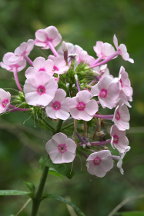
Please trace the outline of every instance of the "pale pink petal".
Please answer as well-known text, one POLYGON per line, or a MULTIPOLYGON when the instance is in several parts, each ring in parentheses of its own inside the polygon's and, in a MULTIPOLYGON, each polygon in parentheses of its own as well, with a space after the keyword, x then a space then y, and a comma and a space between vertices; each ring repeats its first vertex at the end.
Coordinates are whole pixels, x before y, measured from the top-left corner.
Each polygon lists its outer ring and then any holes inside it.
POLYGON ((59 110, 55 113, 55 116, 59 119, 65 120, 69 118, 70 114, 67 112, 61 109, 59 110))
POLYGON ((54 100, 57 101, 57 100, 61 102, 63 102, 66 96, 66 92, 62 89, 58 88, 60 89, 57 89, 54 100))
POLYGON ((86 112, 85 111, 81 111, 80 113, 79 111, 78 118, 79 120, 90 121, 93 117, 86 112))
POLYGON ((59 144, 64 144, 66 142, 67 136, 64 134, 60 132, 56 134, 51 138, 54 140, 59 144))
POLYGON ((92 96, 90 92, 87 90, 83 90, 81 92, 80 90, 77 94, 77 97, 79 101, 82 101, 86 103, 90 100, 92 96))
POLYGON ((69 152, 75 153, 76 149, 76 145, 77 146, 73 140, 69 138, 67 140, 67 146, 69 150, 69 152))
POLYGON ((57 119, 56 114, 56 110, 55 112, 53 108, 52 108, 50 104, 46 107, 45 111, 46 109, 46 112, 47 116, 53 119, 57 119))
POLYGON ((76 154, 75 156, 75 151, 74 153, 70 152, 65 152, 67 153, 63 154, 62 159, 63 157, 63 162, 61 163, 68 163, 72 162, 75 158, 76 154))
POLYGON ((115 34, 113 37, 113 42, 116 48, 118 48, 118 40, 115 34))
POLYGON ((85 111, 90 115, 94 116, 93 115, 98 111, 98 105, 96 101, 95 100, 91 100, 87 103, 85 111))

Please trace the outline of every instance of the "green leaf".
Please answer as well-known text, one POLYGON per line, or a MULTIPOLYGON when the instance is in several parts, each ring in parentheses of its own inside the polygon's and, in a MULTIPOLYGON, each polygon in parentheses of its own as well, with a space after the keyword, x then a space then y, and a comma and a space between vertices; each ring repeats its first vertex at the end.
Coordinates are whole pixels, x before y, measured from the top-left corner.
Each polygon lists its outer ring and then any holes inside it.
POLYGON ((123 212, 122 211, 121 216, 144 216, 144 211, 130 211, 132 212, 128 211, 130 212, 123 212))
POLYGON ((48 194, 43 198, 51 198, 64 203, 64 204, 69 205, 73 208, 78 215, 79 216, 86 216, 75 204, 68 200, 67 200, 61 196, 60 196, 56 194, 48 194))
POLYGON ((33 195, 35 191, 35 185, 31 182, 25 182, 25 184, 31 193, 33 195))
POLYGON ((61 175, 65 176, 70 179, 73 177, 74 173, 72 169, 72 163, 66 164, 53 164, 49 158, 47 157, 42 157, 39 162, 42 168, 46 166, 48 166, 50 169, 51 167, 50 171, 50 175, 51 173, 57 175, 55 176, 59 176, 61 175), (53 171, 52 173, 51 170, 53 171), (55 170, 55 174, 54 172, 55 170))
POLYGON ((51 175, 59 177, 64 177, 64 176, 55 170, 56 169, 50 168, 49 171, 49 175, 51 175))
POLYGON ((24 195, 28 195, 31 193, 26 191, 10 190, 0 190, 0 196, 14 196, 21 195, 19 196, 24 195))

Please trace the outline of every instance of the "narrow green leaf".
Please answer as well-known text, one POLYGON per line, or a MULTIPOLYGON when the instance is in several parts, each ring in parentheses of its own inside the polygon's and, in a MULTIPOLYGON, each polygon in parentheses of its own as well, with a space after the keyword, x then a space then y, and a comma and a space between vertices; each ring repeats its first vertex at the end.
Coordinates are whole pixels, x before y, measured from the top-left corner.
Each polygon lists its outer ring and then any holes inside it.
POLYGON ((79 216, 86 216, 75 204, 68 200, 67 200, 61 196, 60 196, 56 194, 48 194, 43 198, 50 198, 54 199, 58 201, 60 201, 67 205, 70 205, 75 211, 78 215, 79 216))
POLYGON ((122 211, 121 216, 144 216, 144 211, 131 211, 127 212, 123 212, 122 211))
POLYGON ((10 190, 0 190, 0 196, 14 196, 21 195, 19 196, 24 195, 28 195, 31 193, 26 191, 10 190))

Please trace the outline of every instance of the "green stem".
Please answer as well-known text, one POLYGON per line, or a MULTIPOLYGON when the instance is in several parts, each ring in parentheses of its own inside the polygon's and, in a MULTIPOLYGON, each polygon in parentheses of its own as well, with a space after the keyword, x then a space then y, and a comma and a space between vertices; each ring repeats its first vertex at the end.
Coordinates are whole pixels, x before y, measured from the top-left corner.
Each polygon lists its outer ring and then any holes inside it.
MULTIPOLYGON (((44 188, 48 174, 49 168, 50 167, 46 166, 45 167, 43 171, 39 185, 36 193, 32 200, 33 201, 32 205, 32 209, 31 216, 36 216, 39 209, 40 204, 42 200, 42 197, 44 188)), ((58 122, 57 127, 53 134, 58 133, 61 129, 63 122, 62 120, 58 120, 60 121, 58 122)))
POLYGON ((47 177, 49 169, 50 168, 46 166, 43 171, 40 182, 38 189, 34 198, 33 199, 32 209, 31 216, 36 216, 38 211, 39 207, 42 197, 43 192, 47 177))

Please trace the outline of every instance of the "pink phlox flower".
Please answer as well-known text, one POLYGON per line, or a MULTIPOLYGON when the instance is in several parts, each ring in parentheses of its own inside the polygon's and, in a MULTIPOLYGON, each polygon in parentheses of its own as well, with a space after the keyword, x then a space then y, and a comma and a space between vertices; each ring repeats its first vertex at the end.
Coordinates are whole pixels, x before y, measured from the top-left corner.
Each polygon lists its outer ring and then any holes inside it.
POLYGON ((112 156, 110 151, 108 150, 100 150, 102 151, 95 152, 89 155, 88 159, 87 157, 87 162, 86 167, 87 165, 87 170, 90 174, 100 177, 104 177, 108 171, 110 171, 113 167, 113 160, 111 156, 112 156))
POLYGON ((49 58, 50 59, 52 60, 54 64, 53 68, 53 72, 57 74, 63 74, 67 72, 69 68, 69 66, 66 62, 64 58, 64 56, 60 56, 56 57, 52 55, 50 55, 49 58))
POLYGON ((37 57, 33 62, 33 67, 28 67, 25 73, 25 76, 28 77, 34 74, 43 72, 49 75, 49 76, 53 76, 54 72, 53 73, 54 62, 52 60, 48 59, 47 60, 43 57, 37 57))
POLYGON ((109 75, 110 74, 109 70, 107 66, 107 64, 103 64, 105 65, 98 66, 94 68, 93 69, 94 74, 100 77, 99 78, 99 79, 103 77, 101 76, 109 75))
POLYGON ((96 60, 86 52, 88 51, 82 50, 84 49, 80 47, 80 46, 72 44, 73 43, 63 42, 61 46, 58 51, 58 52, 60 55, 64 55, 64 52, 67 52, 68 56, 68 62, 72 62, 70 61, 74 58, 75 59, 77 64, 84 63, 90 65, 96 60))
POLYGON ((63 41, 61 45, 58 50, 59 55, 65 56, 64 55, 64 54, 66 51, 69 58, 72 57, 76 57, 76 48, 74 44, 67 42, 63 41))
POLYGON ((3 57, 3 62, 1 62, 1 67, 11 72, 19 72, 25 68, 26 64, 26 60, 24 58, 17 56, 13 53, 11 52, 6 53, 3 57))
POLYGON ((113 121, 119 130, 124 131, 129 129, 129 124, 130 116, 129 111, 126 105, 124 104, 119 104, 116 108, 114 113, 113 120, 113 121))
POLYGON ((125 69, 122 65, 119 72, 119 76, 120 90, 120 98, 127 106, 131 107, 129 103, 127 102, 129 101, 131 102, 132 100, 133 90, 131 86, 131 83, 129 79, 128 74, 125 70, 125 69))
POLYGON ((129 61, 130 63, 134 63, 134 60, 131 58, 130 57, 128 51, 127 53, 127 49, 125 45, 126 44, 122 44, 118 45, 118 40, 116 36, 117 35, 114 35, 113 40, 113 42, 117 50, 118 52, 119 50, 119 56, 120 54, 125 61, 129 61))
POLYGON ((61 42, 62 38, 59 32, 56 27, 52 26, 50 26, 44 29, 40 29, 36 31, 35 36, 36 37, 35 41, 35 45, 43 48, 44 49, 48 49, 50 48, 49 43, 49 42, 55 47, 61 42))
POLYGON ((14 53, 16 56, 20 56, 24 57, 29 55, 32 50, 34 46, 34 40, 30 39, 26 42, 24 42, 20 44, 20 46, 15 49, 14 53))
POLYGON ((37 106, 47 106, 53 99, 55 95, 56 91, 58 87, 57 83, 54 78, 43 72, 39 73, 37 73, 32 76, 28 77, 24 85, 24 90, 26 102, 30 105, 37 106))
POLYGON ((70 115, 69 112, 69 100, 71 99, 67 98, 66 97, 66 92, 62 89, 57 89, 54 99, 50 102, 46 108, 46 112, 47 116, 53 119, 60 119, 64 120, 68 119, 70 115))
POLYGON ((10 104, 11 96, 11 94, 3 89, 1 87, 0 89, 0 113, 2 113, 6 112, 7 109, 10 104))
POLYGON ((75 48, 76 60, 78 64, 83 63, 89 65, 93 64, 95 60, 94 58, 87 53, 87 51, 83 50, 80 46, 76 45, 75 44, 75 48))
POLYGON ((108 57, 109 56, 113 55, 115 52, 115 51, 114 47, 110 44, 106 42, 105 43, 101 41, 97 41, 95 46, 93 48, 96 53, 98 58, 104 59, 108 57))
POLYGON ((127 149, 124 153, 123 152, 119 158, 117 165, 117 166, 119 169, 121 174, 123 175, 124 173, 124 171, 122 167, 123 163, 123 160, 127 152, 131 149, 129 145, 129 149, 128 147, 127 149))
POLYGON ((60 133, 55 134, 52 138, 52 139, 49 140, 46 145, 46 150, 49 155, 51 159, 54 164, 71 163, 74 159, 76 155, 76 145, 74 141, 66 136, 66 135, 60 132, 60 133))
POLYGON ((111 143, 112 147, 116 149, 121 153, 123 153, 129 149, 129 141, 127 137, 126 138, 126 134, 125 131, 121 131, 115 126, 117 125, 114 125, 111 127, 110 134, 112 138, 111 139, 111 143))
POLYGON ((87 90, 81 90, 83 91, 79 91, 75 97, 71 98, 70 103, 70 112, 73 118, 79 120, 89 121, 93 118, 94 114, 98 111, 98 104, 96 100, 92 99, 92 94, 87 90))
POLYGON ((103 108, 107 107, 107 108, 111 109, 115 107, 119 99, 119 91, 120 93, 119 87, 119 83, 117 78, 113 78, 113 76, 111 75, 104 75, 99 81, 99 82, 92 87, 91 92, 93 95, 94 96, 98 96, 99 101, 103 108))

